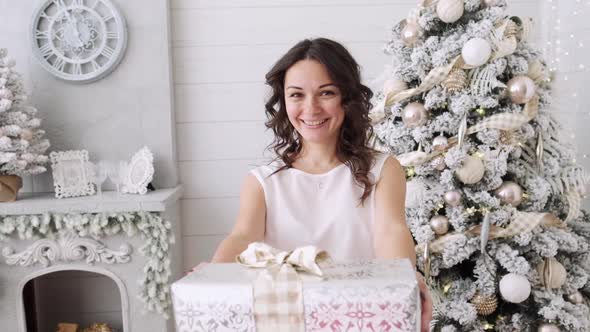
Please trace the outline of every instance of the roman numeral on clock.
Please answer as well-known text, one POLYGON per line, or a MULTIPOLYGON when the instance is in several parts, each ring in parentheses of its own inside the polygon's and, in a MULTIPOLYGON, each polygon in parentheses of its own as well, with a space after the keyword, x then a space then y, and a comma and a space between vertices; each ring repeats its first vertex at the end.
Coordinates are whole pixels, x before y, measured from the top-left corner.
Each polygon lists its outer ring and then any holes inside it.
POLYGON ((75 75, 81 75, 82 73, 82 67, 80 63, 74 63, 73 65, 72 74, 75 75))
POLYGON ((73 0, 72 5, 77 6, 84 6, 84 0, 73 0))
POLYGON ((36 30, 35 34, 35 38, 40 39, 48 39, 49 37, 49 32, 47 29, 46 31, 36 30))
POLYGON ((101 67, 100 67, 99 63, 94 60, 92 60, 91 63, 93 70, 93 71, 97 71, 100 70, 101 67))
POLYGON ((107 45, 108 46, 105 46, 101 53, 104 56, 108 58, 111 58, 114 54, 114 49, 107 45))
POLYGON ((54 63, 53 62, 52 66, 59 71, 63 72, 66 63, 62 58, 58 56, 54 63))
POLYGON ((48 43, 45 44, 39 48, 39 50, 41 54, 44 58, 46 58, 50 57, 53 53, 53 51, 50 44, 48 43))
POLYGON ((106 34, 106 38, 109 39, 116 39, 120 38, 118 36, 118 32, 114 31, 108 31, 106 34))
POLYGON ((61 7, 65 7, 66 5, 64 1, 65 0, 54 0, 53 3, 57 6, 61 8, 61 7))

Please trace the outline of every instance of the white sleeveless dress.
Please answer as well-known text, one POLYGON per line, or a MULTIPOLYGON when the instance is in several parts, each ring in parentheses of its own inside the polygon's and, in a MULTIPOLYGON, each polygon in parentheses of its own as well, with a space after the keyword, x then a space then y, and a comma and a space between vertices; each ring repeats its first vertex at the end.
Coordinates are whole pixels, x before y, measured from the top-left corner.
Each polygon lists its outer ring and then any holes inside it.
MULTIPOLYGON (((362 259, 375 259, 373 241, 373 227, 375 212, 375 186, 363 206, 359 206, 359 199, 363 191, 355 182, 350 170, 346 165, 342 164, 323 174, 311 174, 292 168, 283 170, 270 176, 280 165, 272 164, 255 168, 251 171, 262 185, 264 191, 266 207, 266 222, 265 243, 282 250, 291 250, 299 246, 314 245, 326 251, 336 260, 362 259)), ((380 179, 381 170, 388 155, 381 153, 376 156, 368 178, 375 183, 380 179)))

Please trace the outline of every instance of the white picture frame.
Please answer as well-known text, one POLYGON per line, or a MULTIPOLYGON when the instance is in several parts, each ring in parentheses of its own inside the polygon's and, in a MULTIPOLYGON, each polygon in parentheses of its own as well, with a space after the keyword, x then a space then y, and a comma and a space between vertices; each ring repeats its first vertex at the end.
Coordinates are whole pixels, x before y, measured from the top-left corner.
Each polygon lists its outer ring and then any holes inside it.
POLYGON ((123 175, 123 178, 121 191, 125 193, 147 194, 147 185, 152 181, 154 173, 153 160, 153 155, 147 147, 144 147, 134 154, 127 166, 127 168, 123 175))
POLYGON ((92 180, 92 174, 90 174, 88 164, 88 152, 85 150, 71 150, 69 151, 50 152, 50 157, 55 193, 56 198, 74 197, 92 195, 96 192, 92 180))

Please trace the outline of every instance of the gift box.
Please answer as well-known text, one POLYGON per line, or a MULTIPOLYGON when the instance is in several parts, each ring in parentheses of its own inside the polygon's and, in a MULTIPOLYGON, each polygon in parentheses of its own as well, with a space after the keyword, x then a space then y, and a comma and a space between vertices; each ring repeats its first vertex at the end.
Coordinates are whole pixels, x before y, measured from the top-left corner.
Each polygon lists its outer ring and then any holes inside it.
POLYGON ((410 331, 420 331, 420 297, 415 272, 409 260, 373 260, 367 261, 331 262, 320 264, 321 277, 304 272, 297 272, 297 281, 287 280, 290 286, 280 281, 272 280, 272 276, 276 277, 280 267, 253 268, 234 263, 210 264, 172 284, 174 315, 178 332, 209 331, 410 331), (299 309, 287 308, 300 290, 299 309), (285 325, 272 328, 259 326, 281 320, 285 325), (280 296, 272 293, 276 291, 283 294, 287 303, 280 301, 280 296), (275 317, 286 311, 290 312, 286 317, 275 317), (294 287, 294 291, 285 291, 282 287, 294 287))

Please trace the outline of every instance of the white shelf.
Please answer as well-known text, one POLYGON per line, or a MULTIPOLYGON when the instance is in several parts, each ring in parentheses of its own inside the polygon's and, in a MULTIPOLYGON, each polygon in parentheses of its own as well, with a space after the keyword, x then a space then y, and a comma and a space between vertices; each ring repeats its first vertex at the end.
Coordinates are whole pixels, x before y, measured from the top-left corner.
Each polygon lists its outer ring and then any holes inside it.
POLYGON ((104 191, 101 197, 97 195, 69 198, 56 199, 54 193, 30 194, 32 193, 19 194, 16 202, 6 202, 0 203, 0 216, 11 215, 34 214, 40 214, 48 212, 61 213, 75 212, 80 213, 121 212, 132 212, 141 211, 158 212, 165 211, 168 207, 176 202, 182 196, 182 185, 174 188, 162 189, 151 191, 144 195, 130 194, 124 194, 118 195, 113 191, 104 191))

